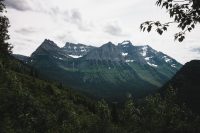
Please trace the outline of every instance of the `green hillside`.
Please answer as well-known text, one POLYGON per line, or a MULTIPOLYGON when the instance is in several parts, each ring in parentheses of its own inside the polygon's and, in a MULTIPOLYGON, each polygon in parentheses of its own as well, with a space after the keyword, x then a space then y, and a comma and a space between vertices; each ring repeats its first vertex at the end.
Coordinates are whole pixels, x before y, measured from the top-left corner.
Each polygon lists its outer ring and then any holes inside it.
POLYGON ((179 102, 183 102, 196 113, 200 114, 200 106, 199 108, 200 102, 200 85, 199 81, 200 73, 200 61, 198 60, 194 60, 185 64, 176 74, 162 89, 162 91, 165 90, 171 86, 172 87, 176 89, 178 96, 177 94, 177 99, 179 102))
POLYGON ((100 118, 95 114, 95 105, 92 101, 85 97, 59 85, 49 83, 31 76, 32 72, 31 68, 27 67, 11 57, 8 59, 4 59, 0 58, 0 119, 0 133, 18 133, 29 133, 42 132, 40 133, 51 132, 53 133, 58 132, 94 132, 101 129, 98 124, 100 118))
POLYGON ((120 63, 104 61, 88 61, 80 62, 76 60, 70 60, 63 62, 55 62, 51 57, 45 56, 37 57, 37 61, 33 61, 30 65, 36 68, 40 74, 39 76, 44 78, 62 83, 67 86, 69 86, 75 89, 86 93, 98 98, 104 98, 111 101, 123 101, 125 98, 127 93, 131 93, 135 97, 143 97, 150 93, 155 91, 155 88, 158 88, 158 86, 153 85, 141 78, 138 74, 137 70, 133 70, 130 66, 124 63, 120 63), (74 65, 74 67, 71 66, 74 65))

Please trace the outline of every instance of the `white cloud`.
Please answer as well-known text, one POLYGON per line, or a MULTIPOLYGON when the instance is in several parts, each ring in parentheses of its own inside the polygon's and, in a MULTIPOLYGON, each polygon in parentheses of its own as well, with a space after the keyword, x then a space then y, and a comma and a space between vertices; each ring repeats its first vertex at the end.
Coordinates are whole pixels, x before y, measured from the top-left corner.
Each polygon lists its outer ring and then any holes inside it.
POLYGON ((8 10, 8 14, 11 24, 10 32, 11 38, 10 42, 15 45, 14 53, 29 55, 36 49, 45 38, 49 38, 56 42, 61 46, 68 41, 77 43, 77 42, 99 46, 109 41, 116 43, 121 42, 124 40, 130 40, 137 45, 143 45, 147 44, 158 50, 163 52, 173 57, 182 63, 184 63, 192 59, 200 59, 199 53, 192 50, 191 49, 199 47, 200 42, 199 38, 200 30, 198 27, 191 33, 186 36, 186 40, 181 44, 173 41, 173 35, 178 31, 175 26, 172 26, 166 34, 165 32, 162 37, 153 32, 149 34, 140 32, 139 27, 141 23, 147 20, 160 20, 163 22, 170 21, 169 17, 165 10, 162 10, 154 5, 156 0, 108 0, 41 0, 43 1, 35 0, 7 0, 8 10))

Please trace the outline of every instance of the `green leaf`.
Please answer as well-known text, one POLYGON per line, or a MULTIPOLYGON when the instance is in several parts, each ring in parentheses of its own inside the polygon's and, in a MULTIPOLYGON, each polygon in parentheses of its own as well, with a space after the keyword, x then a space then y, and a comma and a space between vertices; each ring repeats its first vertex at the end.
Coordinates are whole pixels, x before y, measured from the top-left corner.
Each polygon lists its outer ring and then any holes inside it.
POLYGON ((163 33, 162 29, 158 28, 157 31, 161 36, 163 33))
POLYGON ((189 33, 192 29, 193 28, 188 28, 189 33))
POLYGON ((146 29, 146 28, 145 26, 143 29, 143 33, 146 29))
POLYGON ((163 27, 163 30, 166 31, 167 31, 167 27, 163 27))
POLYGON ((185 38, 185 36, 181 36, 178 40, 180 42, 182 42, 185 38))
POLYGON ((148 32, 150 32, 152 28, 152 26, 150 24, 147 29, 148 32))

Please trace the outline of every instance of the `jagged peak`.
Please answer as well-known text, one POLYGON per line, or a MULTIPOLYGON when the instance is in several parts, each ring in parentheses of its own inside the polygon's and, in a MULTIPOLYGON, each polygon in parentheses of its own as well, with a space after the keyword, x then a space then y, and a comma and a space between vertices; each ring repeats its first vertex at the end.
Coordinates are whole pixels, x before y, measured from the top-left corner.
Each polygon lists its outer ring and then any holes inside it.
POLYGON ((118 46, 127 47, 132 47, 134 45, 130 42, 132 41, 126 40, 121 43, 118 43, 118 46))
POLYGON ((57 46, 57 44, 52 41, 48 39, 45 39, 42 44, 38 47, 36 51, 40 49, 44 49, 49 50, 58 49, 61 47, 57 46))
POLYGON ((106 44, 113 44, 115 44, 110 41, 106 44))
POLYGON ((57 50, 61 47, 56 46, 58 45, 52 41, 48 39, 45 39, 43 42, 36 50, 37 51, 41 49, 50 50, 57 50))
POLYGON ((121 43, 119 44, 124 45, 130 44, 132 45, 132 44, 130 40, 125 40, 121 43))
POLYGON ((64 47, 75 46, 82 46, 86 47, 87 45, 79 43, 75 44, 77 43, 66 42, 64 47))
POLYGON ((150 46, 148 45, 144 45, 140 46, 135 46, 138 48, 142 50, 152 50, 157 52, 159 51, 157 51, 150 46))
POLYGON ((122 42, 117 44, 120 45, 132 45, 131 41, 129 40, 125 40, 122 42))
POLYGON ((75 44, 70 42, 66 42, 65 45, 75 45, 75 44))
POLYGON ((116 47, 116 45, 114 43, 110 42, 109 42, 105 44, 98 48, 103 49, 115 49, 116 47))
POLYGON ((115 46, 115 44, 109 41, 109 42, 101 46, 101 47, 110 46, 115 46))
POLYGON ((53 42, 53 41, 49 39, 45 39, 42 44, 45 44, 57 46, 57 44, 53 42))

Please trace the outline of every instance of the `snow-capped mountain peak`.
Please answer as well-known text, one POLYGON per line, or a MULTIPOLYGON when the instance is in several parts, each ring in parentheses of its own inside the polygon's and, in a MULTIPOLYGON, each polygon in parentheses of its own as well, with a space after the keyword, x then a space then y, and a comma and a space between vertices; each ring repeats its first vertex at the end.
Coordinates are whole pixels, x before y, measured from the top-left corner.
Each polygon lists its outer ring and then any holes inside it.
POLYGON ((53 41, 45 39, 45 40, 41 45, 33 54, 34 55, 46 55, 44 54, 52 55, 56 58, 54 59, 64 60, 69 58, 76 59, 83 57, 88 60, 101 60, 122 62, 126 63, 130 65, 134 63, 138 63, 143 65, 147 65, 154 68, 160 68, 163 66, 167 66, 171 68, 172 69, 180 68, 181 64, 172 58, 161 52, 159 52, 155 50, 148 45, 140 46, 133 46, 131 42, 129 41, 124 41, 116 46, 111 42, 109 42, 105 44, 100 47, 99 48, 82 44, 76 44, 67 42, 64 47, 61 48, 56 45, 53 41))
POLYGON ((76 44, 67 42, 63 48, 61 48, 62 50, 63 51, 71 57, 74 58, 78 58, 82 57, 87 54, 90 50, 94 49, 96 47, 90 46, 89 46, 82 44, 76 44))
POLYGON ((123 45, 132 44, 131 41, 127 40, 124 41, 120 44, 123 45))
POLYGON ((143 57, 147 64, 155 68, 159 67, 164 65, 164 64, 174 68, 180 68, 181 64, 179 63, 175 60, 169 56, 161 52, 159 52, 155 50, 148 45, 143 45, 145 46, 137 46, 139 52, 142 57, 143 55, 143 57))
POLYGON ((125 41, 121 42, 123 43, 118 43, 118 46, 122 46, 123 47, 128 48, 132 46, 133 46, 131 42, 132 41, 127 40, 125 41))

